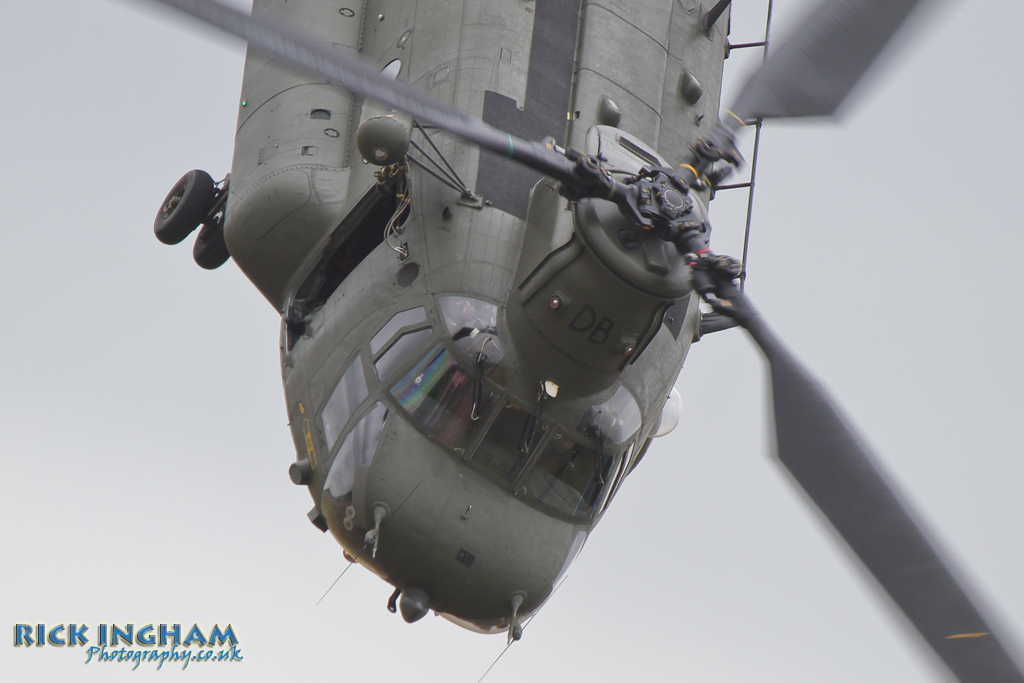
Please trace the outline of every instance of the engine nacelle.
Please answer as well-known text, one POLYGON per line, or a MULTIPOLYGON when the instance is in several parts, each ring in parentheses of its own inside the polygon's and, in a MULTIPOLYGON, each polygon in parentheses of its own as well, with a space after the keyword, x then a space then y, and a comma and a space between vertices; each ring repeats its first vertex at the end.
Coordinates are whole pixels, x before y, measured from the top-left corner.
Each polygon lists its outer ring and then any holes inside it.
MULTIPOLYGON (((269 301, 281 311, 287 291, 314 250, 337 225, 349 207, 350 160, 346 159, 354 106, 353 95, 252 50, 247 54, 232 167, 232 181, 225 219, 225 241, 235 262, 269 301)), ((278 23, 315 28, 312 39, 342 49, 359 47, 361 27, 361 4, 349 16, 317 0, 255 0, 252 14, 278 23)))

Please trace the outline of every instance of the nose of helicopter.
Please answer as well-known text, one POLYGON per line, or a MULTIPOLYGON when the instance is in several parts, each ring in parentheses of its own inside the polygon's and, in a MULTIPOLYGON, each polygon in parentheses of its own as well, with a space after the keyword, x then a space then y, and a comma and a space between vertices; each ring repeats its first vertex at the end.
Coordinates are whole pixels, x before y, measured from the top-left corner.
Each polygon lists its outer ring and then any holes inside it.
POLYGON ((321 507, 332 533, 350 556, 399 588, 426 592, 431 609, 470 629, 495 632, 509 625, 514 595, 526 595, 518 614, 525 616, 539 608, 583 543, 587 528, 543 512, 467 466, 462 460, 428 438, 396 411, 386 420, 371 464, 356 468, 351 492, 336 497, 329 487, 324 490, 321 507))

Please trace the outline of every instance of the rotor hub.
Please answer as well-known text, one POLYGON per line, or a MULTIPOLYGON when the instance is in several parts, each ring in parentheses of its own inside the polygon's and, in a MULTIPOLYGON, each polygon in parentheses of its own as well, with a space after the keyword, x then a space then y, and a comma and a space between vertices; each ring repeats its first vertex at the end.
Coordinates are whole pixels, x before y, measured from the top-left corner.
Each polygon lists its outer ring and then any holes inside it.
MULTIPOLYGON (((687 261, 679 251, 656 231, 638 229, 610 202, 599 200, 581 200, 576 207, 576 227, 579 235, 606 268, 634 288, 661 299, 680 299, 691 290, 690 275, 687 261)), ((703 224, 702 210, 687 197, 686 201, 690 203, 689 214, 697 225, 703 224)), ((654 198, 653 203, 661 202, 654 198)))

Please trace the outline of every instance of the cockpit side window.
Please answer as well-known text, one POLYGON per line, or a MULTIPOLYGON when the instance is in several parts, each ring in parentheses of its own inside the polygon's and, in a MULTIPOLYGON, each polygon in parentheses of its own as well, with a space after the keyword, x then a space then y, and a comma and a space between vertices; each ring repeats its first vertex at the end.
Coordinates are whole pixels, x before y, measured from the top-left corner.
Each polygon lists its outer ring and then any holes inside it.
POLYGON ((356 468, 369 465, 373 458, 383 425, 389 413, 382 403, 378 402, 367 415, 362 418, 352 429, 346 438, 334 459, 325 482, 324 490, 337 499, 351 493, 353 489, 356 468))
POLYGON ((329 448, 333 448, 335 442, 356 409, 367 397, 367 387, 360 357, 358 355, 343 375, 330 397, 321 414, 325 437, 329 448))
POLYGON ((600 434, 602 439, 614 444, 619 444, 624 442, 640 428, 642 419, 638 405, 630 392, 624 386, 620 386, 615 394, 608 400, 591 408, 579 430, 588 434, 596 429, 600 434))
POLYGON ((493 402, 496 396, 459 366, 449 351, 439 343, 392 388, 392 394, 407 412, 425 429, 451 449, 464 453, 486 421, 482 417, 487 409, 493 402))
POLYGON ((603 509, 607 509, 616 493, 617 493, 625 477, 628 473, 629 464, 632 456, 638 446, 638 442, 632 442, 622 455, 617 466, 614 469, 616 472, 613 479, 607 481, 603 495, 604 500, 600 507, 603 509))
POLYGON ((534 466, 524 478, 522 484, 528 494, 543 503, 565 514, 584 517, 588 516, 600 502, 601 493, 609 482, 615 458, 611 456, 604 456, 597 450, 576 442, 567 436, 556 433, 543 449, 534 466))

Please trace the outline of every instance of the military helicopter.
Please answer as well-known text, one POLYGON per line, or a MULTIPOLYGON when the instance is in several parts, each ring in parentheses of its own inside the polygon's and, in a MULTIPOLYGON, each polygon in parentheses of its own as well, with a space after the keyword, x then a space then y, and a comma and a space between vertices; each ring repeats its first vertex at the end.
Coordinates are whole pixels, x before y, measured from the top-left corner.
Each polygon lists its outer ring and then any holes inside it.
MULTIPOLYGON (((384 553, 387 546, 387 527, 385 526, 382 531, 381 540, 382 538, 380 549, 381 557, 384 557, 383 553, 384 553)), ((303 339, 300 337, 297 342, 297 346, 303 343, 303 339)), ((408 234, 408 231, 412 229, 411 226, 405 228, 406 230, 406 234, 408 234)), ((415 258, 415 255, 412 257, 415 258)), ((564 391, 564 384, 563 389, 564 391)), ((422 139, 421 142, 422 145, 422 139)))
MULTIPOLYGON (((381 9, 375 25, 353 9, 321 5, 255 6, 252 18, 211 2, 164 1, 250 42, 231 185, 193 171, 166 198, 154 227, 161 242, 178 243, 203 222, 193 253, 199 266, 215 268, 231 256, 282 316, 282 361, 291 422, 299 457, 289 475, 313 494, 312 523, 334 535, 350 557, 397 586, 388 607, 413 623, 432 610, 469 629, 521 637, 521 619, 542 606, 626 476, 675 417, 668 394, 693 339, 736 325, 744 327, 763 350, 772 370, 778 457, 939 656, 961 680, 1019 680, 1021 674, 825 394, 767 328, 737 285, 743 265, 711 252, 706 198, 742 160, 734 140, 739 129, 760 119, 832 115, 918 3, 824 2, 749 80, 732 108, 672 163, 659 152, 698 130, 705 115, 684 108, 645 128, 640 114, 633 135, 619 127, 625 114, 644 105, 643 88, 661 89, 661 75, 629 79, 631 60, 612 60, 586 37, 615 35, 635 46, 637 25, 616 15, 539 1, 529 42, 545 62, 528 66, 521 110, 502 92, 448 84, 454 66, 445 61, 443 10, 422 21, 411 8, 381 9), (365 194, 348 199, 358 167, 320 164, 321 146, 343 159, 353 142, 364 162, 365 194), (404 67, 408 80, 483 109, 479 121, 400 82, 404 67), (512 133, 563 129, 562 111, 570 111, 568 135, 530 143, 512 133), (352 96, 320 85, 320 78, 382 103, 366 102, 356 127, 352 96), (520 170, 454 141, 445 133, 520 164, 520 170), (337 49, 337 45, 377 57, 375 67, 337 49), (283 27, 286 22, 323 32, 304 37, 283 27), (434 58, 415 63, 419 40, 434 58), (559 39, 578 27, 580 47, 559 39), (661 133, 657 147, 644 143, 644 133, 661 133), (476 170, 475 190, 461 180, 476 170)), ((706 10, 643 17, 688 35, 671 57, 683 100, 696 108, 705 94, 700 82, 720 82, 724 35, 713 30, 728 1, 706 10)), ((513 31, 490 58, 498 70, 519 51, 513 31)), ((653 40, 649 56, 637 47, 637 63, 649 63, 660 50, 653 40)))

